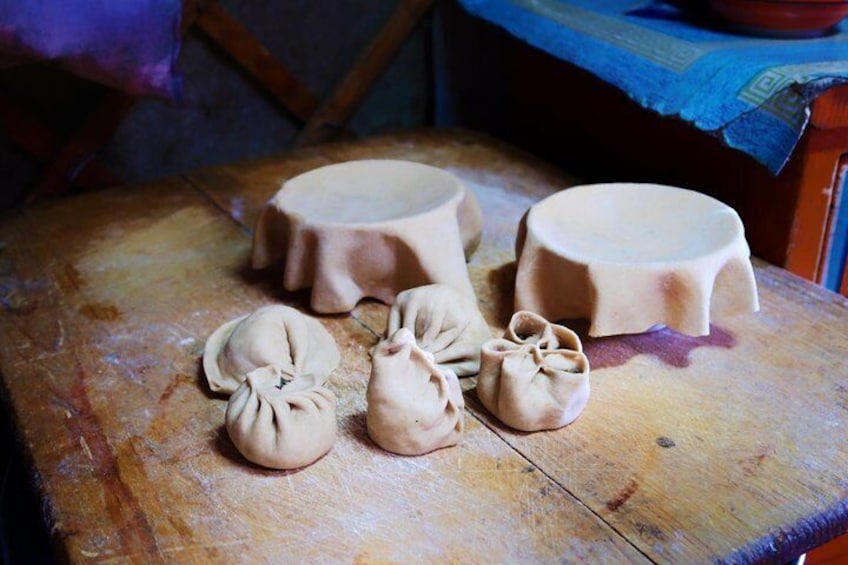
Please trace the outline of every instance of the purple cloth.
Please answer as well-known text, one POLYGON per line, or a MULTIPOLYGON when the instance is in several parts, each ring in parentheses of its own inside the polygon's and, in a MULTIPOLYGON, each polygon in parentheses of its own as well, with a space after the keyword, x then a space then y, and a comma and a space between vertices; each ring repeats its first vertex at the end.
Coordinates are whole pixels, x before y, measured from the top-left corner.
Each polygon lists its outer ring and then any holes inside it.
POLYGON ((182 84, 176 66, 181 40, 180 26, 181 0, 0 0, 0 56, 6 64, 23 62, 48 61, 65 70, 85 78, 135 95, 160 97, 173 100, 179 98, 182 84))

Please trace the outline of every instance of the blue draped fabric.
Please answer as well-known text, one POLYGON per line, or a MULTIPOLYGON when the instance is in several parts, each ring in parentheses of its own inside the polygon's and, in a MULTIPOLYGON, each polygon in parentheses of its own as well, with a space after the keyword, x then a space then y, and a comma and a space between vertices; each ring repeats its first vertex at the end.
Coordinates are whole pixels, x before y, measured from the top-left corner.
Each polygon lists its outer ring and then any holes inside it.
POLYGON ((848 25, 845 21, 822 37, 806 39, 767 39, 735 34, 713 26, 674 5, 660 1, 599 0, 459 0, 467 11, 499 26, 537 48, 589 71, 619 88, 639 104, 662 115, 677 117, 752 156, 775 174, 784 166, 808 123, 811 102, 826 89, 848 82, 848 25))

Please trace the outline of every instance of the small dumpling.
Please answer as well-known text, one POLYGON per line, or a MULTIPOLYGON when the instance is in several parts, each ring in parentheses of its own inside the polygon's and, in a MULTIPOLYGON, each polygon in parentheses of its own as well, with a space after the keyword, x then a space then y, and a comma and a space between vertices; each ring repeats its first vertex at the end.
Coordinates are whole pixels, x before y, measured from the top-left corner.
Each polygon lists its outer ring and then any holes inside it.
POLYGON ((576 334, 567 328, 550 323, 534 314, 519 312, 512 319, 504 339, 492 339, 482 346, 481 367, 477 382, 477 393, 481 402, 498 420, 515 429, 528 432, 560 428, 574 421, 587 405, 590 393, 589 375, 590 369, 588 360, 582 352, 582 346, 576 334))
POLYGON ((372 355, 372 370, 366 393, 367 405, 366 420, 368 434, 375 443, 385 450, 402 455, 418 455, 457 444, 464 428, 464 401, 457 377, 453 372, 436 365, 431 354, 418 347, 414 336, 408 329, 401 328, 376 346, 372 355))
POLYGON ((289 376, 312 375, 318 384, 323 384, 340 361, 340 354, 333 338, 320 322, 302 314, 296 309, 281 305, 269 305, 258 309, 254 313, 227 322, 217 329, 206 342, 203 358, 203 368, 211 391, 232 394, 248 374, 259 367, 272 366, 289 376))
POLYGON ((335 442, 337 431, 335 395, 328 389, 320 385, 309 375, 289 379, 275 367, 268 366, 250 372, 229 399, 226 412, 226 427, 233 444, 246 459, 261 466, 277 469, 294 469, 311 464, 327 453, 335 442))
POLYGON ((480 312, 474 299, 467 297, 451 287, 441 284, 433 284, 407 290, 400 293, 390 311, 386 336, 393 335, 399 328, 405 328, 412 332, 419 346, 424 350, 433 354, 435 362, 452 371, 459 377, 469 376, 480 372, 480 349, 483 343, 492 337, 488 325, 480 312))

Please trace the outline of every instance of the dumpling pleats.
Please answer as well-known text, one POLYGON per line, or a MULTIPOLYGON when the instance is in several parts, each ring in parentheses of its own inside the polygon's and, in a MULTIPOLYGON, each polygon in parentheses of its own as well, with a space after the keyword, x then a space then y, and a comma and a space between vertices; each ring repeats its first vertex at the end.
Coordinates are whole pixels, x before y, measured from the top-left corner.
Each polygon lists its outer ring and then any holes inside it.
POLYGON ((399 328, 405 328, 413 334, 419 347, 432 354, 436 363, 453 371, 459 378, 479 373, 480 359, 480 348, 491 336, 491 332, 474 299, 467 297, 447 285, 434 284, 407 290, 399 294, 395 303, 390 310, 386 335, 391 337, 399 328))
POLYGON ((305 316, 295 309, 281 305, 269 305, 258 309, 254 313, 227 322, 217 329, 207 341, 203 357, 204 372, 211 391, 231 395, 244 379, 247 374, 261 367, 272 366, 290 376, 309 374, 314 375, 321 385, 340 362, 340 355, 334 339, 318 320, 305 316))
POLYGON ((329 451, 336 439, 336 397, 330 390, 318 384, 311 376, 299 377, 287 383, 285 375, 272 367, 265 367, 249 373, 244 381, 230 397, 226 412, 226 427, 233 443, 246 459, 256 464, 275 469, 293 469, 311 464, 329 451))
POLYGON ((372 369, 366 395, 367 403, 366 419, 368 434, 375 443, 387 451, 403 455, 418 455, 457 444, 464 427, 464 401, 457 377, 453 372, 436 365, 431 354, 421 349, 409 329, 401 328, 376 346, 373 352, 372 369))
POLYGON ((536 344, 540 349, 545 350, 565 349, 575 351, 582 352, 582 344, 577 334, 572 330, 564 326, 551 323, 537 314, 527 311, 519 311, 513 314, 503 338, 520 345, 529 344, 536 344))
POLYGON ((483 345, 481 355, 481 368, 477 383, 477 393, 481 402, 498 420, 515 429, 530 432, 560 428, 573 422, 582 412, 588 402, 590 391, 589 374, 590 368, 578 336, 568 328, 550 323, 537 315, 527 312, 518 312, 513 317, 503 339, 493 339, 483 345))

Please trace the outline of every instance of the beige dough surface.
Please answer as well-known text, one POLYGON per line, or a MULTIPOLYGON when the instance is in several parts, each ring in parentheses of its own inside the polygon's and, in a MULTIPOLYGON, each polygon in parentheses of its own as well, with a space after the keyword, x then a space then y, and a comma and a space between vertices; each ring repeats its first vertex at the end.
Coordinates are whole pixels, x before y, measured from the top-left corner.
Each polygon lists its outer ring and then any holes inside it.
POLYGON ((468 296, 474 296, 465 261, 479 245, 483 218, 475 197, 456 176, 438 168, 417 163, 393 160, 361 160, 320 167, 287 181, 260 213, 254 233, 252 256, 253 268, 261 269, 284 259, 283 287, 290 291, 312 287, 311 307, 319 313, 349 312, 362 298, 371 297, 391 305, 399 291, 432 283, 445 284, 468 296))
POLYGON ((252 314, 234 319, 220 326, 207 340, 203 356, 203 369, 211 391, 232 394, 249 373, 260 367, 270 366, 291 377, 312 375, 318 384, 323 384, 339 363, 340 355, 334 339, 318 320, 304 315, 294 308, 281 305, 268 305, 258 309, 252 314))
POLYGON ((452 371, 441 368, 433 362, 433 356, 417 346, 413 334, 404 327, 376 345, 372 355, 372 369, 366 392, 367 409, 366 422, 368 434, 375 443, 387 451, 403 455, 419 455, 458 443, 464 426, 464 401, 457 377, 452 371))
POLYGON ((711 315, 721 316, 754 312, 759 309, 756 285, 743 226, 735 211, 719 201, 696 192, 673 187, 649 184, 616 183, 580 186, 561 191, 532 206, 522 221, 516 243, 518 263, 514 309, 533 311, 550 320, 585 318, 591 320, 590 336, 600 336, 643 332, 660 323, 690 336, 708 335, 711 315))
POLYGON ((573 422, 582 412, 588 402, 590 392, 588 360, 581 350, 580 342, 576 335, 567 328, 548 323, 530 312, 517 312, 513 317, 503 339, 493 339, 483 345, 481 367, 477 382, 477 395, 481 402, 498 420, 515 429, 528 432, 560 428, 573 422))
POLYGON ((335 441, 337 431, 335 395, 328 389, 320 385, 312 375, 299 376, 287 383, 285 376, 278 369, 269 366, 260 368, 250 373, 231 396, 228 402, 225 417, 228 434, 239 452, 252 463, 275 469, 295 469, 312 463, 329 451, 335 441))
POLYGON ((507 340, 519 345, 535 345, 544 350, 565 349, 580 352, 582 351, 582 344, 578 335, 571 329, 561 325, 551 323, 541 316, 532 312, 524 311, 518 311, 513 314, 503 336, 507 340))
POLYGON ((453 371, 459 378, 479 373, 481 345, 492 337, 488 324, 478 309, 476 301, 445 285, 434 284, 402 291, 398 296, 389 313, 386 336, 393 335, 399 328, 405 328, 412 332, 419 347, 432 354, 436 363, 453 371))

